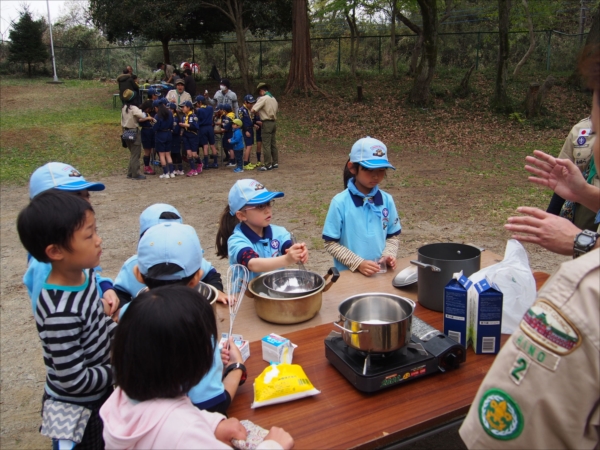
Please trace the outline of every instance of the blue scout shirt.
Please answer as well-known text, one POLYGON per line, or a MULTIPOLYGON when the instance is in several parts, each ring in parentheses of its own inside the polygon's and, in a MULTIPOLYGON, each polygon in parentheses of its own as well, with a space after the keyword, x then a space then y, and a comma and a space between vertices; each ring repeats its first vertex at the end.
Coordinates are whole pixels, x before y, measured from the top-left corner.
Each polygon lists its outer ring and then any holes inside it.
POLYGON ((187 133, 196 134, 198 134, 197 133, 199 129, 197 116, 191 111, 189 111, 184 117, 182 123, 186 123, 190 124, 190 127, 186 128, 184 128, 184 135, 187 133))
MULTIPOLYGON (((51 271, 52 267, 51 263, 46 263, 40 262, 29 254, 29 261, 27 270, 23 278, 23 282, 26 286, 34 314, 37 306, 37 301, 40 295, 42 289, 51 271)), ((102 297, 104 292, 113 288, 113 281, 109 278, 101 277, 98 272, 102 271, 101 267, 99 266, 94 269, 94 274, 96 278, 96 282, 99 296, 102 297)))
MULTIPOLYGON (((138 264, 138 255, 136 254, 129 258, 123 265, 114 282, 114 286, 120 290, 126 292, 131 295, 132 298, 135 298, 141 290, 147 286, 138 281, 133 272, 133 268, 138 264)), ((201 266, 203 272, 202 281, 212 270, 216 270, 209 261, 203 258, 201 266)), ((125 310, 128 305, 124 305, 121 314, 125 310)))
POLYGON ((244 141, 241 129, 240 128, 233 130, 233 136, 230 143, 234 151, 239 151, 244 150, 244 141))
MULTIPOLYGON (((374 196, 369 200, 352 193, 347 189, 333 197, 326 219, 322 236, 325 241, 335 241, 347 248, 365 260, 373 260, 381 256, 385 247, 387 238, 400 234, 401 230, 400 220, 392 196, 378 189, 374 196)), ((334 258, 334 266, 340 270, 348 270, 346 266, 334 258)))
POLYGON ((249 131, 253 131, 254 119, 254 114, 249 111, 245 106, 243 106, 238 109, 238 117, 243 123, 243 130, 244 132, 249 131))
MULTIPOLYGON (((292 245, 290 233, 283 227, 272 225, 265 227, 263 232, 264 238, 259 236, 244 223, 239 223, 235 228, 233 233, 228 240, 229 264, 241 264, 247 267, 249 260, 257 257, 266 258, 282 256, 292 245)), ((251 279, 261 275, 261 273, 254 272, 250 272, 251 279)))
POLYGON ((196 109, 195 113, 198 118, 198 123, 200 127, 205 126, 213 126, 213 116, 214 112, 212 106, 202 105, 201 107, 196 109))

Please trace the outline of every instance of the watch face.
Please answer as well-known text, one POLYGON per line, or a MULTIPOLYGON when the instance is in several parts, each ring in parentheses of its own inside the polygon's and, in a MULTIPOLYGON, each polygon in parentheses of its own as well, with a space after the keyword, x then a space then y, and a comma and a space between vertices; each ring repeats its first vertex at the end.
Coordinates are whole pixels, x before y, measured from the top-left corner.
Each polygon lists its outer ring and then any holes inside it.
POLYGON ((590 244, 594 241, 592 237, 586 235, 580 234, 582 235, 579 235, 577 240, 577 244, 582 246, 586 246, 590 244))

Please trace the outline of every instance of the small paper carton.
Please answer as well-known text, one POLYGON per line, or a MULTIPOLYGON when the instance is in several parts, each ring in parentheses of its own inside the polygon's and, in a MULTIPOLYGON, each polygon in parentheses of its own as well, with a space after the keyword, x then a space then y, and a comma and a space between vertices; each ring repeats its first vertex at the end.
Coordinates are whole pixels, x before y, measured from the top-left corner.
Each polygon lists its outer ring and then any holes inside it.
POLYGON ((468 321, 469 295, 469 291, 473 283, 461 272, 453 274, 453 279, 448 282, 444 289, 443 318, 444 327, 443 331, 447 336, 466 347, 468 340, 468 329, 469 325, 468 321))
POLYGON ((272 333, 264 337, 261 342, 262 346, 262 355, 264 360, 270 363, 272 362, 279 363, 285 363, 292 364, 293 352, 297 346, 291 343, 288 339, 273 333, 272 333))
POLYGON ((472 329, 472 335, 470 336, 475 354, 498 354, 500 347, 501 328, 502 322, 503 295, 497 285, 485 278, 474 285, 475 294, 472 299, 469 306, 469 313, 472 329))
MULTIPOLYGON (((244 340, 242 335, 232 334, 235 344, 239 349, 241 353, 243 361, 244 362, 249 358, 250 354, 250 346, 248 341, 244 340)), ((219 343, 219 348, 222 348, 227 345, 228 337, 228 333, 222 333, 221 339, 219 343)))

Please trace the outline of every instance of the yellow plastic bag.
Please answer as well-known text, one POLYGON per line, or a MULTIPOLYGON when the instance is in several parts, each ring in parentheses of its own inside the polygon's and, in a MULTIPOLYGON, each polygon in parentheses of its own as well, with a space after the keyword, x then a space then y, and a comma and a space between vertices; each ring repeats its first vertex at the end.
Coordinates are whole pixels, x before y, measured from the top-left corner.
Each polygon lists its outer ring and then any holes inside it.
POLYGON ((320 393, 311 383, 301 366, 296 364, 284 364, 271 365, 264 370, 256 379, 254 383, 254 401, 251 407, 256 408, 263 406, 291 401, 297 399, 316 395, 320 393))

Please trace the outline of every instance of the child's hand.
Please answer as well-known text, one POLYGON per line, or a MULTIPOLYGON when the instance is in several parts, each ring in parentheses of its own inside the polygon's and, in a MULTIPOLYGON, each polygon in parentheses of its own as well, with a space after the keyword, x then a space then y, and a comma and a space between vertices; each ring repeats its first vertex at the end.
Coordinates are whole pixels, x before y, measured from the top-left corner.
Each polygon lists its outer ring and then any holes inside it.
POLYGON ((290 434, 281 428, 277 427, 272 427, 269 431, 264 440, 272 440, 278 443, 282 446, 284 450, 288 450, 292 449, 294 445, 294 441, 290 434))
POLYGON ((230 296, 220 291, 216 291, 218 292, 217 301, 226 305, 229 304, 229 301, 233 301, 233 299, 230 299, 230 296))
POLYGON ((231 143, 231 139, 228 139, 228 142, 231 143))
POLYGON ((396 267, 396 260, 394 257, 390 256, 383 257, 384 261, 385 260, 386 265, 392 269, 395 269, 396 267))
POLYGON ((247 132, 245 133, 247 138, 251 137, 251 135, 249 131, 245 131, 247 132))
POLYGON ((108 301, 103 298, 100 299, 103 305, 104 314, 109 315, 110 311, 110 306, 108 302, 108 301))
POLYGON ((105 291, 102 299, 105 306, 105 313, 111 317, 118 309, 120 304, 120 300, 113 289, 105 291), (108 305, 108 312, 106 312, 106 308, 108 305))
POLYGON ((308 251, 304 243, 296 243, 291 246, 287 251, 286 255, 290 265, 299 262, 305 263, 308 259, 308 251))
POLYGON ((243 364, 243 359, 239 348, 235 345, 233 337, 230 337, 228 341, 229 348, 224 347, 221 351, 221 357, 224 367, 228 366, 230 364, 238 362, 243 364))
POLYGON ((379 264, 373 261, 368 260, 364 260, 359 266, 358 269, 359 272, 368 277, 372 276, 373 274, 378 273, 380 269, 379 264))
POLYGON ((222 442, 226 444, 231 445, 231 440, 234 439, 242 440, 246 440, 247 436, 247 432, 243 425, 235 418, 229 418, 221 421, 217 426, 215 430, 215 437, 222 442))

